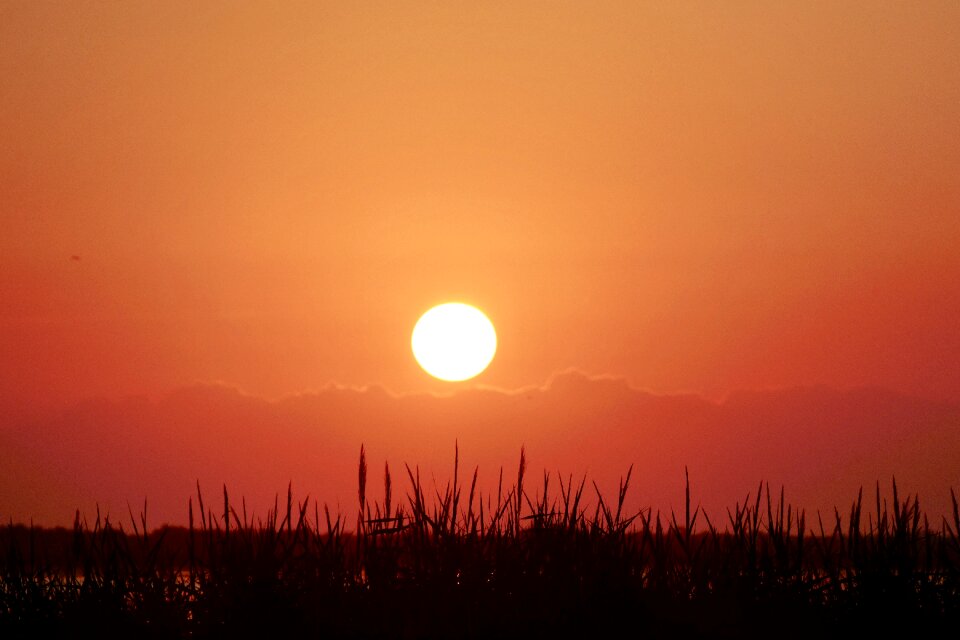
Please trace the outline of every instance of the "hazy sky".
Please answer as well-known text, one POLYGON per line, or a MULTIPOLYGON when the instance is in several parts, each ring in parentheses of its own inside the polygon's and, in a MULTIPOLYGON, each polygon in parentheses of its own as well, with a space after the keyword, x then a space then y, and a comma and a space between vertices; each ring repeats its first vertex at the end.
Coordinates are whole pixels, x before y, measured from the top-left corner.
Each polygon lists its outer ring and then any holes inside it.
POLYGON ((0 399, 37 403, 90 395, 158 394, 184 383, 218 380, 267 397, 338 384, 379 384, 398 393, 445 389, 416 367, 408 341, 417 316, 436 303, 458 298, 487 310, 500 335, 499 356, 476 383, 512 388, 541 382, 565 367, 626 377, 633 385, 659 392, 693 391, 715 396, 732 389, 823 383, 838 386, 877 385, 932 398, 960 401, 960 2, 418 3, 11 2, 0 2, 0 399))

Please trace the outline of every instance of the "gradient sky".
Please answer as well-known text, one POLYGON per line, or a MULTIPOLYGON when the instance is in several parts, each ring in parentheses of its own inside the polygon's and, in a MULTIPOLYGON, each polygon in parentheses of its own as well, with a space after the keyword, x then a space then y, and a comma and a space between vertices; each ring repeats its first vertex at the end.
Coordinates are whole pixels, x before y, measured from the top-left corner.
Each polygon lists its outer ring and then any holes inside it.
POLYGON ((509 389, 539 383, 566 367, 624 377, 638 388, 719 396, 731 390, 821 383, 841 387, 876 385, 932 399, 960 402, 960 6, 957 2, 475 3, 328 3, 2 2, 0 16, 0 400, 39 406, 95 395, 159 394, 194 381, 221 381, 265 398, 338 384, 377 384, 400 393, 447 390, 416 367, 408 343, 414 322, 429 306, 455 298, 487 310, 501 337, 498 357, 477 382, 509 389))

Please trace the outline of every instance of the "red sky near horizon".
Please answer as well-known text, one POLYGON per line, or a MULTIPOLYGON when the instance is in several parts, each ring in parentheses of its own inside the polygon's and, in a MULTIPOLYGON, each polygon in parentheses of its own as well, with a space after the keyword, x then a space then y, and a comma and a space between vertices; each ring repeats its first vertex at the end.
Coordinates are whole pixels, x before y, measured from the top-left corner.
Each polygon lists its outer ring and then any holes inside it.
POLYGON ((485 309, 500 334, 497 358, 475 382, 509 389, 538 384, 568 367, 627 378, 632 385, 662 393, 693 392, 716 398, 731 390, 816 384, 844 387, 875 385, 930 399, 960 402, 960 6, 956 3, 502 3, 261 3, 4 3, 0 18, 0 401, 45 408, 91 396, 158 395, 193 381, 220 381, 268 398, 336 384, 381 386, 400 393, 451 389, 423 373, 410 355, 409 334, 418 316, 439 301, 464 300, 485 309))

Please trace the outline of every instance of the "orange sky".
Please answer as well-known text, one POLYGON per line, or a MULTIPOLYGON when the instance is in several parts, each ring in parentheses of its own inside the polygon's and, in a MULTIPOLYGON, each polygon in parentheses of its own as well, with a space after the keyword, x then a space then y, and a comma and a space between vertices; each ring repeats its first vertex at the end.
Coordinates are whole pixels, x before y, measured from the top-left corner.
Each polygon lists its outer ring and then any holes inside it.
POLYGON ((843 387, 877 385, 928 398, 960 401, 960 3, 659 3, 283 3, 61 3, 3 2, 0 16, 0 400, 42 406, 95 395, 159 394, 193 381, 221 381, 267 398, 323 387, 330 382, 416 392, 448 388, 423 374, 409 355, 409 334, 418 315, 435 303, 460 298, 486 310, 501 334, 499 355, 478 382, 505 388, 541 383, 565 367, 626 377, 632 385, 664 393, 691 391, 716 397, 730 390, 820 383, 843 387))

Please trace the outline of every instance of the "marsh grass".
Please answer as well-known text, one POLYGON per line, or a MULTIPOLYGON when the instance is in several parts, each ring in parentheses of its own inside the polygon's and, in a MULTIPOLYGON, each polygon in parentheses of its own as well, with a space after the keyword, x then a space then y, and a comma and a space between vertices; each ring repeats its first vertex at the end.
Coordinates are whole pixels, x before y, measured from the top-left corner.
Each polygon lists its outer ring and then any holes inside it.
POLYGON ((188 504, 189 526, 148 530, 147 505, 120 524, 98 514, 91 524, 77 513, 72 530, 9 525, 0 536, 0 636, 9 637, 37 635, 119 637, 388 637, 392 638, 525 637, 613 634, 626 627, 639 635, 758 637, 845 636, 904 627, 917 634, 960 622, 960 512, 954 492, 952 516, 932 526, 920 509, 918 496, 901 496, 894 481, 889 502, 877 484, 870 508, 861 490, 848 511, 809 517, 763 483, 728 511, 724 523, 713 523, 693 501, 688 477, 684 512, 666 514, 628 507, 631 467, 609 502, 587 478, 544 476, 532 482, 522 449, 515 479, 506 481, 501 469, 496 494, 478 491, 478 469, 462 478, 457 450, 452 480, 442 487, 424 485, 418 468, 403 467, 406 495, 398 500, 389 466, 384 467, 383 501, 370 500, 365 450, 360 450, 356 520, 309 499, 295 500, 291 489, 262 517, 248 516, 245 503, 235 504, 225 487, 215 506, 205 500, 199 486, 188 504))

